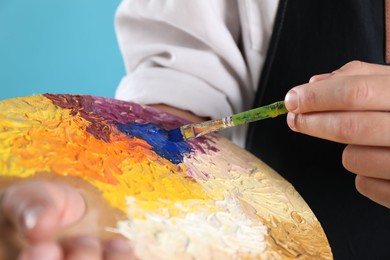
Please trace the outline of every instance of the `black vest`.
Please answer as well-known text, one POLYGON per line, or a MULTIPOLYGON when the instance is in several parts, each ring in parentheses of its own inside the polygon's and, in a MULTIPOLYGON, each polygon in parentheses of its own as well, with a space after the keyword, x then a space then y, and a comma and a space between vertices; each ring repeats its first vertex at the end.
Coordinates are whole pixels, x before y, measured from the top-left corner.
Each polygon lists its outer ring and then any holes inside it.
MULTIPOLYGON (((354 185, 354 175, 344 169, 341 162, 341 155, 345 145, 335 143, 292 132, 287 126, 285 116, 250 124, 247 143, 247 149, 260 158, 292 183, 311 208, 321 223, 330 243, 335 259, 390 259, 390 210, 371 201, 358 193, 354 185)), ((297 85, 307 82, 312 75, 331 72, 350 61, 355 60, 384 64, 384 0, 280 0, 275 26, 255 101, 255 107, 283 99, 288 90, 297 85)))

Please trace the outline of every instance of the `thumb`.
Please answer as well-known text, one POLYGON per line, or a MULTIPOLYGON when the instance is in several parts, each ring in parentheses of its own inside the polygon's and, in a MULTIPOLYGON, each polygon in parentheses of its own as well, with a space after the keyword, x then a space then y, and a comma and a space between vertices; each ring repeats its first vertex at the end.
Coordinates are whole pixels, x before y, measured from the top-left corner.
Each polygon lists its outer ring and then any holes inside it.
POLYGON ((74 223, 82 217, 85 211, 86 207, 84 199, 78 191, 64 184, 46 181, 27 181, 22 183, 16 184, 6 189, 0 203, 0 209, 8 220, 13 224, 15 229, 20 231, 24 237, 33 242, 44 240, 48 238, 52 235, 60 228, 68 226, 74 223))

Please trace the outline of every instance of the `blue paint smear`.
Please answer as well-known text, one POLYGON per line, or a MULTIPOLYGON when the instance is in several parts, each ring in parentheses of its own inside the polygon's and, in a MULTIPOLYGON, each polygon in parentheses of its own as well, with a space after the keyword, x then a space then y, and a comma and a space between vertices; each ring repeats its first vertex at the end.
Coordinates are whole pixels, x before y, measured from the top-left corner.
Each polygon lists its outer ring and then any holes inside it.
POLYGON ((148 144, 152 146, 153 151, 154 151, 160 156, 171 161, 176 164, 182 163, 184 154, 191 152, 192 149, 186 141, 173 141, 169 139, 168 135, 168 131, 153 123, 141 124, 133 122, 129 122, 125 124, 116 124, 117 129, 122 132, 130 136, 145 140, 148 144))

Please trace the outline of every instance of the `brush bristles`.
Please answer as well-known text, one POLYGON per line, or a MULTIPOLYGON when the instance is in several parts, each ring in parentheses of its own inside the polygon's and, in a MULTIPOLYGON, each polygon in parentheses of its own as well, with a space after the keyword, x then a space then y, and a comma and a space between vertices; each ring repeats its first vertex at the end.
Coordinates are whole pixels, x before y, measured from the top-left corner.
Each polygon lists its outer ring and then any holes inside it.
POLYGON ((184 140, 183 137, 182 132, 181 134, 181 129, 179 128, 174 128, 176 129, 169 130, 168 133, 168 140, 174 142, 179 142, 184 140))

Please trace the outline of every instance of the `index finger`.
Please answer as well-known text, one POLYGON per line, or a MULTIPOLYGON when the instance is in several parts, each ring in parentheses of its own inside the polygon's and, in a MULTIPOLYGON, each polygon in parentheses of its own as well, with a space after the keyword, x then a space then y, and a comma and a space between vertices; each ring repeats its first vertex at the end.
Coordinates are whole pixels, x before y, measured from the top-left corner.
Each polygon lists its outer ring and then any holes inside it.
POLYGON ((348 76, 331 77, 324 80, 305 84, 292 88, 287 94, 285 98, 286 107, 290 112, 299 113, 303 113, 329 111, 385 111, 390 110, 390 75, 346 75, 348 76))

